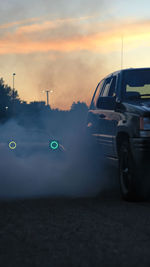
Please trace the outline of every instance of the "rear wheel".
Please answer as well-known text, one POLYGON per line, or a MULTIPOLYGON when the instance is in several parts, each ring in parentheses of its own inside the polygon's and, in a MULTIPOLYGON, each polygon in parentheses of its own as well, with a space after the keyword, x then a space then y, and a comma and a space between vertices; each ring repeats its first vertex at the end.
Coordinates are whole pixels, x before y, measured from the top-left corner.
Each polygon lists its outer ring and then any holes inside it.
POLYGON ((135 163, 133 158, 128 140, 124 140, 120 146, 119 153, 119 171, 120 187, 122 198, 128 201, 133 201, 138 200, 137 187, 137 179, 136 168, 135 163))

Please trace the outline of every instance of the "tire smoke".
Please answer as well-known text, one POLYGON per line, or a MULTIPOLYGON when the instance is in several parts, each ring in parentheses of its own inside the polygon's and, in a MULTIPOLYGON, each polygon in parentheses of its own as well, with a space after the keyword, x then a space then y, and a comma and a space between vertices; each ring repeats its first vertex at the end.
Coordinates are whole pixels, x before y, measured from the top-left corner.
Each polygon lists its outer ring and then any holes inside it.
MULTIPOLYGON (((104 189, 108 184, 108 179, 104 179, 105 174, 104 162, 102 157, 96 157, 96 152, 90 153, 87 147, 85 137, 80 127, 75 129, 69 128, 63 133, 63 139, 60 132, 56 139, 62 139, 62 142, 65 148, 65 152, 58 154, 52 151, 50 152, 48 146, 44 151, 39 149, 35 150, 32 146, 36 139, 37 144, 47 141, 48 136, 45 136, 42 130, 40 131, 36 128, 32 131, 31 129, 21 126, 16 120, 10 120, 0 126, 0 198, 15 198, 38 197, 44 196, 59 197, 77 197, 94 195, 104 189), (16 142, 16 149, 10 149, 8 143, 13 140, 16 142), (18 154, 16 153, 20 145, 21 148, 18 154), (27 143, 22 147, 23 141, 27 143)), ((49 125, 47 120, 45 125, 49 125)), ((50 132, 47 126, 47 132, 50 132)))

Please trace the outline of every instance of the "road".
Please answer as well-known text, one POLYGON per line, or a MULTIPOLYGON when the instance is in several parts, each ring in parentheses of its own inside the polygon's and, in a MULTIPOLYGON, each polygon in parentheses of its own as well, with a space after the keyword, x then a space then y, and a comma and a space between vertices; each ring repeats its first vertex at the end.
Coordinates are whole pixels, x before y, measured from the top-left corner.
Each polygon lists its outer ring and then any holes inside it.
POLYGON ((102 197, 98 199, 91 198, 79 199, 52 199, 48 198, 38 199, 30 199, 14 201, 1 201, 0 206, 0 267, 27 266, 55 267, 64 266, 76 266, 80 267, 97 266, 143 266, 150 266, 150 203, 128 203, 120 200, 119 196, 111 196, 106 198, 102 197))

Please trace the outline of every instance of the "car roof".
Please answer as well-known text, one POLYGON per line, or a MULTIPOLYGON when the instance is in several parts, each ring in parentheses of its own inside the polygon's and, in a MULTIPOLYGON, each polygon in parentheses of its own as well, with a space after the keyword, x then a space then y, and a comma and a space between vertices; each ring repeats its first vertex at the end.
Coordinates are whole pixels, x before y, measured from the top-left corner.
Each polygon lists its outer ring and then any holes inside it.
POLYGON ((150 70, 150 68, 125 68, 127 69, 122 69, 111 73, 108 75, 104 77, 104 79, 109 78, 109 77, 117 75, 125 71, 129 70, 133 71, 131 70, 150 70))

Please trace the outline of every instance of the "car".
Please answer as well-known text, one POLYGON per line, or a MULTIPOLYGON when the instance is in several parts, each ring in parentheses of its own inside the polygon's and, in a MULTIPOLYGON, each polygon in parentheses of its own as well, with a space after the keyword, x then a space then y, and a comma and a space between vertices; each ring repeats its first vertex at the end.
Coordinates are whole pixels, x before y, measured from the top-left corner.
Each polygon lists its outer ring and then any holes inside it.
POLYGON ((89 109, 87 118, 86 129, 88 135, 94 142, 99 151, 102 151, 103 155, 106 159, 110 159, 116 161, 118 166, 120 186, 121 194, 124 200, 133 201, 138 200, 149 194, 150 196, 150 173, 149 169, 150 151, 150 68, 132 68, 128 69, 123 69, 110 74, 99 82, 94 93, 89 109))

